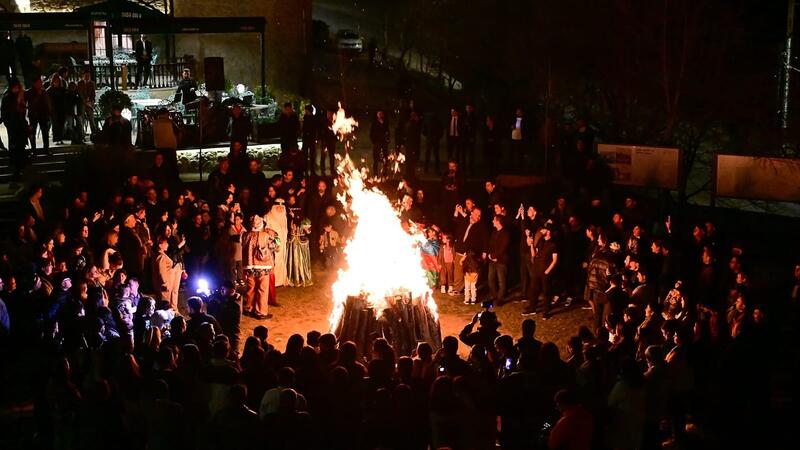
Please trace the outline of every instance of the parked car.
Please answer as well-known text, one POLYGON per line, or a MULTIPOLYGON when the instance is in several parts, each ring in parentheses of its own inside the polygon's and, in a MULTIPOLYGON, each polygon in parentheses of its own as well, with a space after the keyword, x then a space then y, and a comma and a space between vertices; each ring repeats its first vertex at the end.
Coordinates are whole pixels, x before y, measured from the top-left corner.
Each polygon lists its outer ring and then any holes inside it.
POLYGON ((362 52, 364 48, 364 39, 359 34, 354 31, 344 29, 346 30, 339 30, 336 35, 337 48, 341 51, 349 51, 362 52))

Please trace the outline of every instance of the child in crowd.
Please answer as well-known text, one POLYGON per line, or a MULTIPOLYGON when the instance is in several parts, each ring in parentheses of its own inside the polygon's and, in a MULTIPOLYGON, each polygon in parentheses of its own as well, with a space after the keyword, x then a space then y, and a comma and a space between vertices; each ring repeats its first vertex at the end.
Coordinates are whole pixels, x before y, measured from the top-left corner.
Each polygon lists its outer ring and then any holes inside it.
POLYGON ((325 269, 329 269, 335 266, 337 262, 341 244, 339 233, 333 229, 331 222, 325 222, 323 228, 323 232, 320 237, 320 252, 323 256, 324 259, 325 269))
POLYGON ((425 230, 426 240, 421 246, 422 260, 422 266, 425 271, 429 287, 436 287, 439 283, 439 273, 441 269, 439 265, 440 242, 439 237, 438 228, 434 226, 425 230))
POLYGON ((453 244, 452 234, 446 232, 442 237, 441 245, 438 253, 439 267, 439 281, 441 293, 451 295, 455 295, 455 292, 451 289, 454 283, 455 255, 453 244))
POLYGON ((477 303, 477 289, 476 285, 480 268, 479 263, 474 253, 470 252, 469 251, 461 261, 465 287, 464 294, 464 304, 473 304, 477 303))

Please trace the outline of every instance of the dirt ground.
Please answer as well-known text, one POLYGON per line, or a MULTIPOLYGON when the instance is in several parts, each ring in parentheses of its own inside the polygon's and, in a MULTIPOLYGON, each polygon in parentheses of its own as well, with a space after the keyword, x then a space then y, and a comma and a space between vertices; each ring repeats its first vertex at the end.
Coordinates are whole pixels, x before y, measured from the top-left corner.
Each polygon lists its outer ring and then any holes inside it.
MULTIPOLYGON (((269 342, 280 350, 284 349, 289 336, 296 333, 305 336, 308 331, 317 330, 323 333, 329 331, 328 317, 331 311, 330 287, 335 280, 335 273, 314 270, 314 285, 306 288, 279 287, 277 291, 280 307, 270 307, 272 319, 260 321, 249 317, 242 317, 242 340, 251 335, 254 328, 260 324, 269 327, 269 342)), ((541 315, 532 317, 537 321, 537 338, 544 342, 551 341, 556 343, 563 355, 568 338, 576 333, 579 326, 591 324, 591 312, 574 305, 568 310, 554 309, 552 319, 545 321, 541 320, 541 315)), ((436 292, 434 296, 437 302, 442 336, 453 335, 457 336, 460 331, 481 308, 475 305, 463 305, 461 297, 452 297, 436 292)), ((522 319, 520 313, 524 307, 524 303, 510 303, 494 309, 501 324, 500 332, 519 338, 522 319)), ((459 352, 466 355, 470 349, 462 345, 459 352)))

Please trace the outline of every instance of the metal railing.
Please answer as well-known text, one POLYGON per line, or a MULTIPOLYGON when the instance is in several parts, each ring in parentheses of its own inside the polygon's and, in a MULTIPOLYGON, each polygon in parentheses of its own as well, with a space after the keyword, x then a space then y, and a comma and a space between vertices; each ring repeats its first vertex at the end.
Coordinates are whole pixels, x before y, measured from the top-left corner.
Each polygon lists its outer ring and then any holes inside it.
MULTIPOLYGON (((109 65, 94 65, 94 79, 98 88, 112 85, 112 77, 118 89, 125 85, 129 89, 137 89, 136 78, 137 63, 115 63, 113 67, 109 65)), ((152 89, 176 87, 181 78, 181 74, 184 68, 188 68, 194 72, 193 64, 185 61, 180 61, 172 63, 161 63, 152 65, 148 82, 148 87, 152 89)), ((78 81, 86 66, 78 64, 70 74, 70 81, 78 81)))

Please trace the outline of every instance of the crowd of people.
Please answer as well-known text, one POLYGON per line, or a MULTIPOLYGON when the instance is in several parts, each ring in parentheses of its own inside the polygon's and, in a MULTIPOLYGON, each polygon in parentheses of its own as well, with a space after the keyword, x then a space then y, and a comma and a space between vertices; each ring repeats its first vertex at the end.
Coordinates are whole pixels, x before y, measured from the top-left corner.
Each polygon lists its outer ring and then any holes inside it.
POLYGON ((96 88, 90 72, 86 71, 78 82, 68 81, 68 68, 63 67, 46 78, 36 77, 27 88, 20 79, 13 77, 9 79, 8 86, 0 101, 0 120, 7 130, 8 146, 11 162, 17 176, 31 156, 50 154, 51 130, 54 143, 84 144, 86 137, 86 129, 96 132, 97 126, 94 120, 94 111, 96 88), (42 144, 42 149, 36 148, 40 137, 42 144))
MULTIPOLYGON (((104 186, 105 197, 92 198, 88 190, 73 193, 66 205, 49 204, 47 187, 33 186, 19 208, 21 216, 0 257, 0 345, 4 361, 24 360, 32 348, 43 369, 35 374, 37 436, 44 448, 248 448, 259 444, 275 448, 395 448, 516 449, 687 448, 697 439, 736 442, 730 432, 750 422, 760 424, 768 407, 767 338, 775 332, 758 291, 751 286, 754 262, 748 249, 707 220, 687 228, 649 210, 630 194, 621 205, 608 200, 596 160, 588 154, 576 160, 580 175, 568 191, 545 204, 510 204, 515 194, 487 178, 480 196, 469 197, 459 162, 475 161, 466 126, 475 110, 469 106, 464 117, 455 109, 444 128, 450 159, 438 189, 423 189, 410 170, 397 192, 390 192, 404 224, 425 232, 422 261, 439 301, 475 304, 476 314, 458 336, 445 336, 440 349, 421 343, 412 356, 398 355, 384 338, 373 341, 370 354, 358 354, 356 345, 319 330, 291 336, 282 352, 269 342, 270 305, 279 306, 276 287, 312 285, 313 269, 335 270, 354 227, 326 178, 314 176, 315 167, 284 166, 282 174, 268 178, 238 139, 197 193, 174 176, 160 152, 149 171, 127 175, 121 184, 104 186), (593 321, 577 330, 565 349, 537 340, 535 319, 547 320, 555 313, 582 307, 592 310, 593 321), (526 301, 520 339, 502 333, 496 311, 526 301), (241 335, 243 314, 260 321, 251 336, 241 335), (195 295, 201 276, 213 282, 211 288, 195 295)), ((306 129, 287 104, 281 120, 283 155, 309 155, 321 143, 333 154, 336 141, 306 129)), ((390 131, 380 112, 371 129, 376 174, 385 170, 390 131)), ((399 145, 413 168, 416 139, 405 125, 399 145)), ((578 124, 569 147, 590 150, 585 124, 578 124)), ((509 132, 511 142, 528 134, 521 109, 509 132)), ((800 296, 799 266, 786 296, 800 296)), ((408 124, 421 120, 410 103, 408 124)))

